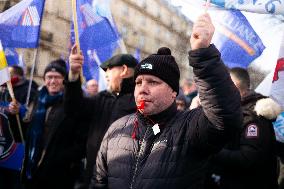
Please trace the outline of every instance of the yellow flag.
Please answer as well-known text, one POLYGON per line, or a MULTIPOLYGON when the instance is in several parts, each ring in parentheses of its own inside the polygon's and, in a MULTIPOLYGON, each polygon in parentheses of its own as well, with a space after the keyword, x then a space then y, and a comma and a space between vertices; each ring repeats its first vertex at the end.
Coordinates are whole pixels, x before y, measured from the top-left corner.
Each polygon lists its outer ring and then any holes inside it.
POLYGON ((0 84, 1 86, 4 82, 5 83, 10 80, 10 76, 8 68, 8 66, 4 52, 1 41, 0 42, 0 84))

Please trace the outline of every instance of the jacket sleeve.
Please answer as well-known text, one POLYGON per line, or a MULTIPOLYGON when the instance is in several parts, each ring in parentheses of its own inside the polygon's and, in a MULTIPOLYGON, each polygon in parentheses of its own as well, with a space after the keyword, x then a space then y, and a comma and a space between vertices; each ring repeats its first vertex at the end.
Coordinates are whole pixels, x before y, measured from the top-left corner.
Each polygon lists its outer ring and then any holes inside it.
POLYGON ((228 170, 229 171, 233 169, 236 170, 246 170, 262 166, 269 161, 267 157, 271 156, 273 147, 274 139, 274 135, 269 127, 269 125, 261 124, 261 122, 256 123, 251 123, 246 125, 241 135, 240 141, 240 145, 239 149, 233 150, 228 149, 224 148, 217 154, 212 158, 212 162, 219 167, 224 170, 228 170), (251 134, 249 130, 250 127, 254 127, 255 131, 251 134))
POLYGON ((92 115, 96 114, 97 106, 97 102, 96 98, 85 98, 83 95, 83 91, 82 91, 80 79, 77 80, 73 82, 66 81, 65 85, 64 102, 65 113, 70 116, 77 116, 81 118, 82 119, 86 119, 91 118, 92 115))
POLYGON ((202 127, 206 127, 209 129, 201 129, 201 132, 207 132, 206 134, 202 133, 199 133, 199 136, 205 135, 210 140, 206 141, 211 144, 220 146, 225 144, 224 138, 223 140, 217 140, 213 135, 217 136, 216 133, 226 133, 230 131, 229 133, 235 132, 242 124, 242 114, 240 100, 240 95, 237 89, 233 83, 227 70, 220 57, 220 53, 219 52, 214 45, 211 45, 207 48, 199 49, 189 52, 189 57, 190 65, 193 67, 194 77, 198 90, 202 108, 201 120, 200 125, 202 127), (215 143, 218 141, 218 144, 215 143))
POLYGON ((89 189, 107 189, 108 187, 108 177, 107 158, 107 152, 108 140, 110 131, 108 131, 105 135, 100 147, 96 160, 96 164, 93 170, 94 170, 93 173, 90 184, 89 189))

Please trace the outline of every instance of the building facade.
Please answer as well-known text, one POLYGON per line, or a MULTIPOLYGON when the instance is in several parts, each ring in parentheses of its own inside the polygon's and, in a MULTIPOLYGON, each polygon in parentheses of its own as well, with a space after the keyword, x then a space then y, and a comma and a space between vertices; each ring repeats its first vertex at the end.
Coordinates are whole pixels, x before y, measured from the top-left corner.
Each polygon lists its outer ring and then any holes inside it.
MULTIPOLYGON (((178 63, 183 77, 187 77, 189 68, 188 65, 187 52, 190 48, 189 41, 192 27, 192 23, 181 14, 178 8, 174 7, 166 0, 111 0, 111 8, 114 20, 123 39, 127 52, 133 54, 138 50, 141 52, 141 59, 150 54, 155 53, 159 47, 166 46, 170 48, 178 63)), ((29 72, 33 62, 36 60, 35 73, 36 78, 42 76, 45 66, 51 61, 58 58, 68 59, 69 49, 71 45, 69 41, 70 37, 70 24, 72 12, 71 7, 71 0, 46 0, 45 5, 41 28, 40 45, 39 49, 17 49, 18 52, 23 54, 29 72)), ((10 0, 6 1, 2 0, 0 3, 1 10, 5 10, 20 0, 10 0)))
POLYGON ((111 6, 112 13, 126 45, 129 53, 134 54, 137 48, 141 53, 141 57, 143 58, 152 53, 157 52, 158 48, 164 46, 168 47, 172 50, 172 54, 175 56, 181 71, 182 77, 186 77, 188 74, 188 59, 189 41, 192 27, 192 23, 180 13, 179 9, 172 6, 168 1, 164 0, 113 0, 111 6))

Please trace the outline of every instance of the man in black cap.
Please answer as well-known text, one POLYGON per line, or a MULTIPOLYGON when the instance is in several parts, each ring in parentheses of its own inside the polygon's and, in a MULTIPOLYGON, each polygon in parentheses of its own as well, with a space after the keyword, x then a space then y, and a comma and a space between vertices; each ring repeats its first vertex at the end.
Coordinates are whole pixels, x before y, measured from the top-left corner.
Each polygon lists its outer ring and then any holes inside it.
POLYGON ((22 172, 22 179, 27 189, 68 188, 73 188, 75 180, 77 176, 80 162, 83 157, 83 145, 84 145, 82 137, 82 129, 77 127, 76 120, 72 117, 67 117, 64 113, 63 99, 64 87, 63 83, 64 79, 67 74, 66 66, 64 60, 58 59, 48 64, 44 71, 44 85, 40 91, 38 97, 32 117, 28 127, 27 136, 25 147, 25 154, 22 172))
POLYGON ((101 68, 105 70, 108 89, 99 93, 94 98, 85 98, 81 89, 81 83, 79 78, 79 74, 81 69, 84 57, 82 55, 76 54, 76 46, 72 50, 70 57, 70 68, 69 81, 66 85, 66 109, 68 114, 79 118, 85 121, 87 126, 89 126, 89 132, 87 142, 87 164, 86 177, 87 186, 90 180, 96 160, 97 153, 104 135, 109 126, 116 120, 128 114, 137 111, 133 94, 134 90, 134 79, 133 81, 134 68, 137 64, 137 60, 130 54, 119 54, 113 57, 101 65, 101 68))
POLYGON ((132 79, 134 71, 134 69, 138 62, 137 61, 132 55, 128 54, 119 54, 114 56, 110 59, 102 64, 101 67, 106 73, 106 78, 108 87, 108 91, 112 93, 120 93, 122 85, 121 84, 123 79, 125 78, 132 79))
POLYGON ((112 124, 106 133, 98 153, 96 167, 90 188, 119 189, 125 188, 136 189, 140 188, 147 189, 183 188, 192 189, 203 189, 208 160, 211 155, 221 149, 226 142, 228 134, 241 123, 242 119, 240 104, 240 96, 220 58, 220 54, 214 45, 209 45, 214 32, 214 27, 208 14, 201 15, 194 25, 191 40, 192 51, 189 52, 189 58, 198 88, 202 106, 191 111, 177 111, 175 100, 179 90, 180 70, 169 48, 160 48, 157 53, 149 56, 140 62, 134 72, 135 86, 135 99, 139 112, 125 116, 112 124))

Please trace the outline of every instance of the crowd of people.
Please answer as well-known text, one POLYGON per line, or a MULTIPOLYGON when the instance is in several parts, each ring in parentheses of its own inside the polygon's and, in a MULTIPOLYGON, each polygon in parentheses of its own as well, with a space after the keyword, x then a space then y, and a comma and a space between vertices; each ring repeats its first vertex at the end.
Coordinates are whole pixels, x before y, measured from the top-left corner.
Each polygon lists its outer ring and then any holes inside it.
MULTIPOLYGON (((279 180, 279 164, 283 158, 283 145, 277 143, 272 123, 283 110, 273 99, 266 97, 251 90, 249 73, 244 68, 228 69, 222 62, 220 53, 211 41, 215 29, 207 12, 198 18, 194 24, 190 42, 189 63, 193 70, 193 78, 184 80, 180 85, 180 73, 178 65, 169 48, 163 46, 139 62, 130 54, 117 54, 99 66, 106 72, 107 90, 99 91, 98 82, 93 79, 83 84, 80 76, 84 57, 74 44, 70 54, 68 71, 65 61, 60 59, 52 61, 46 66, 43 76, 44 85, 40 88, 33 82, 29 103, 27 104, 27 93, 29 85, 22 68, 18 66, 12 66, 10 71, 16 100, 12 102, 5 85, 1 86, 0 118, 9 120, 12 138, 16 143, 24 143, 25 149, 23 163, 20 170, 11 170, 0 166, 0 189, 60 189, 109 188, 130 189, 145 188, 234 189, 279 189, 283 183, 279 180), (24 135, 24 142, 20 136, 15 115, 20 115, 22 131, 24 135)), ((0 152, 4 152, 3 130, 1 126, 0 152)))

